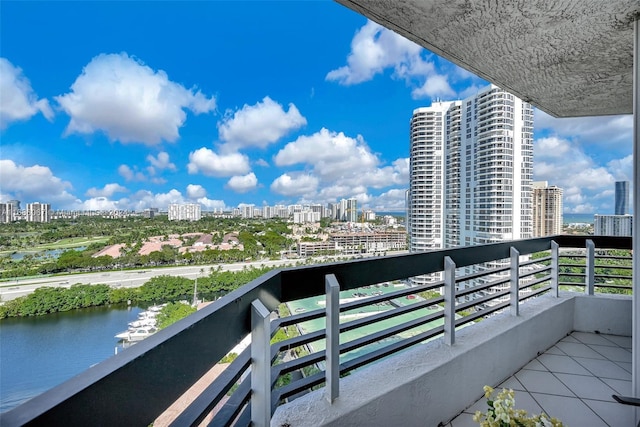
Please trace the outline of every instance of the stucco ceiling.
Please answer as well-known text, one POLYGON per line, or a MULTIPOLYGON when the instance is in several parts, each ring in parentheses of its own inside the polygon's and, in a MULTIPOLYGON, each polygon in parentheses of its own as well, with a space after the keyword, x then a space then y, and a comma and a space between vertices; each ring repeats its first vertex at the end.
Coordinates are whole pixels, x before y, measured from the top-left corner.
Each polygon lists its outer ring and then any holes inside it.
POLYGON ((378 0, 335 0, 483 78, 507 90, 556 117, 588 116, 632 113, 633 21, 640 13, 640 0, 378 0))

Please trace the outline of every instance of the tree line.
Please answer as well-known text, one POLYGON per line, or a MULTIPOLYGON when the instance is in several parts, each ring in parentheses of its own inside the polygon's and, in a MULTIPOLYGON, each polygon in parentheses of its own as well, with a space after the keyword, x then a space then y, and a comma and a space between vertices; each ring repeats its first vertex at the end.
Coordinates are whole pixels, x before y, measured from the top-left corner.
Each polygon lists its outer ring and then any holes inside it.
MULTIPOLYGON (((190 302, 194 297, 195 281, 187 278, 164 275, 152 278, 140 287, 136 288, 114 288, 104 284, 89 285, 83 284, 74 284, 68 288, 62 287, 41 287, 28 295, 4 302, 0 307, 0 318, 45 315, 51 313, 67 311, 82 308, 115 304, 128 304, 142 306, 185 300, 190 302)), ((212 270, 209 275, 198 279, 197 288, 198 299, 213 300, 259 277, 272 269, 268 267, 258 268, 253 267, 234 272, 212 270)))
MULTIPOLYGON (((82 237, 89 238, 102 238, 102 242, 95 242, 82 249, 68 249, 56 258, 49 258, 37 253, 28 254, 18 261, 8 256, 0 256, 0 278, 5 279, 49 274, 143 268, 167 265, 192 265, 239 262, 249 259, 277 258, 282 250, 289 250, 294 241, 290 239, 291 231, 287 223, 280 219, 260 220, 205 218, 195 222, 183 221, 169 221, 165 218, 137 218, 109 219, 90 217, 81 217, 76 220, 57 220, 46 224, 21 222, 0 225, 0 249, 9 255, 11 251, 28 250, 32 251, 40 245, 58 243, 64 248, 64 239, 82 237), (145 255, 138 254, 143 244, 152 236, 182 235, 190 233, 211 234, 213 244, 222 243, 224 236, 235 232, 244 249, 219 250, 211 248, 198 252, 179 253, 178 249, 169 245, 162 246, 161 250, 145 255), (109 256, 93 256, 107 244, 125 244, 117 258, 109 256)), ((185 246, 193 244, 197 237, 182 237, 185 246)))

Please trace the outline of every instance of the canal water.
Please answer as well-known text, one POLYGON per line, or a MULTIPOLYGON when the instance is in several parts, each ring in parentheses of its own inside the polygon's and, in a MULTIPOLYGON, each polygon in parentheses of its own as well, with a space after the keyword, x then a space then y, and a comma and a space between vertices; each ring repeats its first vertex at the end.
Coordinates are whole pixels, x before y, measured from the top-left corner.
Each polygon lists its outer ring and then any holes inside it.
POLYGON ((35 396, 67 380, 115 354, 115 349, 118 342, 114 335, 126 329, 128 322, 135 320, 142 309, 135 307, 115 307, 99 307, 37 317, 0 319, 0 412, 5 412, 35 396))

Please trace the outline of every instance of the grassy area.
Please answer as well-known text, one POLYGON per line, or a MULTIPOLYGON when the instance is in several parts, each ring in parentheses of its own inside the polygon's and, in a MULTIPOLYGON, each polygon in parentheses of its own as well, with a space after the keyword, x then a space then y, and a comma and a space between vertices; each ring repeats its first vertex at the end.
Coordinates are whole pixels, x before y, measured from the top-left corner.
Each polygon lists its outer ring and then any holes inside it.
POLYGON ((26 249, 14 250, 0 251, 0 255, 9 255, 16 252, 27 253, 35 253, 46 250, 65 249, 71 249, 79 247, 87 246, 94 243, 106 244, 110 238, 109 236, 101 236, 99 237, 80 237, 63 239, 56 242, 34 246, 26 251, 26 249))

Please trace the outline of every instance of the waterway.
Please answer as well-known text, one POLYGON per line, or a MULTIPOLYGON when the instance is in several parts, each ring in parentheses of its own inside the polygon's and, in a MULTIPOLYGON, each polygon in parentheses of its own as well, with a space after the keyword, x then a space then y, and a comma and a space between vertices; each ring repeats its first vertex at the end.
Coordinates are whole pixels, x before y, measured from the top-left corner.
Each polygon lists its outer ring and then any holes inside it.
POLYGON ((105 360, 114 355, 118 340, 113 336, 126 329, 128 322, 135 320, 142 309, 135 307, 99 307, 63 313, 58 313, 36 317, 4 319, 0 321, 0 412, 4 412, 73 377, 95 364, 105 360))

